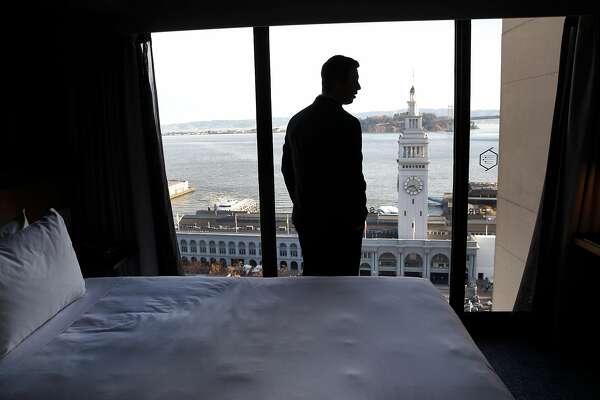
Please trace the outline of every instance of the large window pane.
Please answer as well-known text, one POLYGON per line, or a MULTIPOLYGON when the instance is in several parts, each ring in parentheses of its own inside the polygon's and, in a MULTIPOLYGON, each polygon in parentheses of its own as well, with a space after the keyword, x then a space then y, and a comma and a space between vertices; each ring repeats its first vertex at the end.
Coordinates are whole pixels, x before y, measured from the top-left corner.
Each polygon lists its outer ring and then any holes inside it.
MULTIPOLYGON (((279 218, 278 246, 297 243, 297 236, 289 223, 292 206, 281 172, 282 149, 287 123, 290 117, 313 102, 316 96, 321 93, 321 66, 331 55, 340 54, 355 58, 359 63, 359 80, 362 87, 353 103, 344 108, 360 120, 362 128, 363 173, 367 184, 367 205, 370 211, 362 246, 360 275, 427 277, 447 295, 450 264, 450 217, 453 155, 452 114, 454 67, 454 24, 449 20, 423 22, 370 23, 275 27, 271 28, 271 56, 276 206, 279 218)), ((322 198, 323 243, 336 234, 336 225, 344 216, 336 212, 336 205, 344 202, 344 198, 322 198)), ((280 265, 290 265, 290 252, 279 251, 280 265)), ((345 248, 331 248, 331 252, 344 252, 345 248)))
POLYGON ((203 274, 213 276, 262 276, 261 266, 260 223, 258 201, 253 44, 252 29, 241 29, 210 30, 153 34, 157 87, 163 136, 163 146, 178 240, 186 274, 203 274))
POLYGON ((494 278, 493 263, 495 247, 499 150, 500 71, 501 55, 501 20, 472 20, 471 69, 471 116, 468 213, 467 220, 468 244, 467 253, 467 275, 465 279, 465 311, 490 311, 492 306, 493 282, 494 278))
POLYGON ((468 277, 465 301, 465 311, 508 311, 512 310, 529 250, 543 184, 554 104, 562 28, 562 18, 539 18, 535 19, 480 20, 472 22, 472 86, 471 102, 472 112, 470 182, 468 217, 468 230, 471 242, 476 243, 476 248, 469 248, 470 256, 468 262, 473 268, 468 277))

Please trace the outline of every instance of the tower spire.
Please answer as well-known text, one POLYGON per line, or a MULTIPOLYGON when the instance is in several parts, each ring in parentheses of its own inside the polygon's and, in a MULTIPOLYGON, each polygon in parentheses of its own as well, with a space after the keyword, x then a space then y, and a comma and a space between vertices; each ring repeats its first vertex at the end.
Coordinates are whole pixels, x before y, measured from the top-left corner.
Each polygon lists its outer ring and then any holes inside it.
POLYGON ((415 95, 415 90, 414 85, 412 85, 410 90, 409 101, 407 102, 409 115, 416 116, 417 114, 416 104, 415 95))

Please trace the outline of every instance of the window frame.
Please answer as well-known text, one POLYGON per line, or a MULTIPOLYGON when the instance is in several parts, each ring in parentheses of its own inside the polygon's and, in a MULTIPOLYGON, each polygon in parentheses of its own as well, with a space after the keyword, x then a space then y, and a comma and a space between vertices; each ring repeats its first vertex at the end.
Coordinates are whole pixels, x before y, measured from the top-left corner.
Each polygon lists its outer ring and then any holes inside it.
MULTIPOLYGON (((452 242, 450 262, 452 266, 450 273, 450 305, 459 316, 464 315, 464 276, 466 271, 467 229, 467 208, 469 164, 470 124, 471 19, 458 19, 454 21, 455 26, 454 95, 454 114, 455 126, 453 156, 453 191, 452 242)), ((257 137, 258 178, 261 221, 261 240, 263 248, 263 277, 276 277, 278 268, 277 261, 276 231, 274 201, 275 197, 274 179, 271 95, 269 26, 253 27, 255 76, 257 137)))

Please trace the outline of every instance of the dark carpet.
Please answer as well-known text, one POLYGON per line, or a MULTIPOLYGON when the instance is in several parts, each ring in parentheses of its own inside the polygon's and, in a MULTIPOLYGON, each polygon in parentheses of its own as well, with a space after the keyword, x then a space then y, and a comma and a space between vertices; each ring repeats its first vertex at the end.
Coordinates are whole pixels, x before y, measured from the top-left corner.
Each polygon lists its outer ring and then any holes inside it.
MULTIPOLYGON (((474 339, 493 367, 517 400, 544 400, 591 399, 600 400, 600 377, 597 359, 582 361, 572 356, 564 356, 534 340, 517 339, 493 337, 478 337, 474 339)), ((598 347, 598 343, 590 343, 590 351, 598 347)))

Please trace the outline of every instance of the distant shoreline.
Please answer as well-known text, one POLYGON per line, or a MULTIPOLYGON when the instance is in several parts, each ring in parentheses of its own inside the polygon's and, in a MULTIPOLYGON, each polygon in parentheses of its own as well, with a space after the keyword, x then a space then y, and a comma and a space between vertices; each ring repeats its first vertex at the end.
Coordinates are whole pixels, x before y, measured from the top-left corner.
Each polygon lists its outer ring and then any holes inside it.
MULTIPOLYGON (((236 134, 256 134, 256 129, 229 129, 225 130, 187 131, 166 132, 162 132, 162 136, 184 136, 188 135, 193 136, 221 135, 236 134)), ((393 134, 397 135, 397 132, 383 132, 363 131, 362 134, 373 134, 382 135, 393 134)), ((273 133, 285 133, 287 129, 279 127, 277 128, 273 128, 273 133)), ((426 131, 429 133, 453 133, 446 131, 426 131)), ((480 128, 473 128, 470 130, 477 130, 480 128)))
MULTIPOLYGON (((223 134, 256 133, 256 123, 254 119, 242 119, 240 120, 210 120, 163 124, 161 128, 163 136, 180 135, 200 135, 223 134)), ((403 109, 402 110, 386 111, 374 111, 353 113, 362 123, 379 118, 394 117, 394 114, 402 115, 407 110, 403 109)), ((272 123, 275 127, 273 132, 284 132, 291 117, 272 117, 272 123)), ((419 108, 422 115, 429 114, 436 118, 443 119, 448 112, 448 109, 439 109, 419 108)), ((471 117, 476 117, 492 115, 499 115, 499 110, 489 109, 478 109, 471 111, 471 117)))

